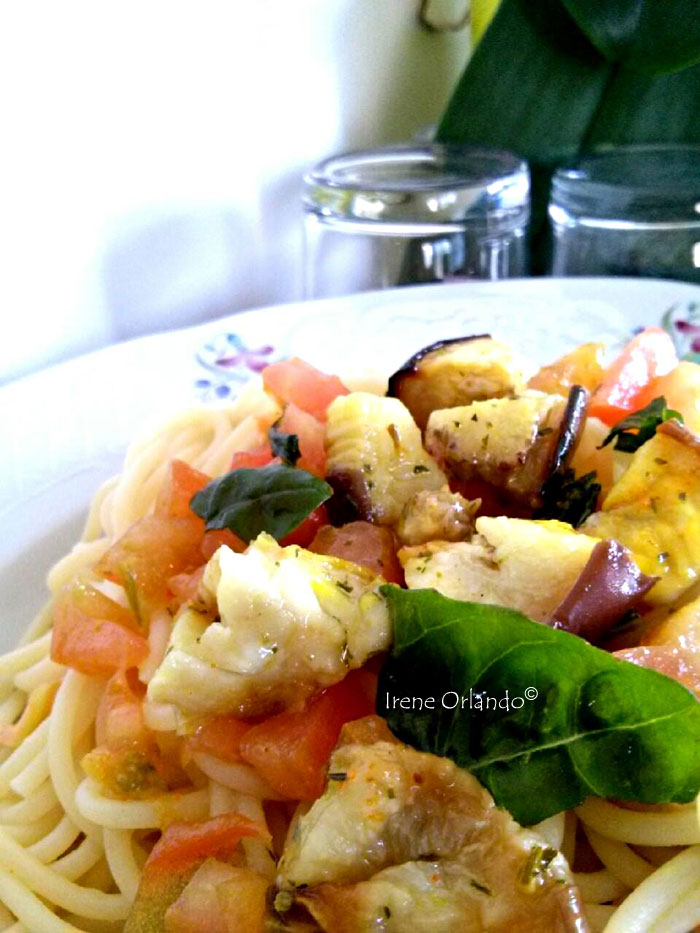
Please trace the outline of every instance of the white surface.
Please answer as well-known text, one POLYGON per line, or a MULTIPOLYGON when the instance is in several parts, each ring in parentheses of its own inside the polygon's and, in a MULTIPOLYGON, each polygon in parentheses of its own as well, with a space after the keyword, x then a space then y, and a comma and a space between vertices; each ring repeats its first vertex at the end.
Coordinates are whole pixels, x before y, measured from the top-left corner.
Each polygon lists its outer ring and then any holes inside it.
MULTIPOLYGON (((0 309, 5 332, 0 348, 0 382, 77 353, 140 334, 193 324, 242 309, 301 297, 300 176, 312 164, 335 151, 410 138, 419 127, 437 121, 468 54, 468 32, 430 33, 417 23, 418 0, 100 0, 28 0, 0 4, 0 114, 3 136, 0 182, 0 309)), ((433 0, 437 16, 463 9, 466 0, 433 0)))
POLYGON ((194 328, 143 338, 109 347, 0 387, 0 434, 4 443, 0 490, 0 591, 5 596, 0 644, 9 645, 44 599, 43 580, 52 562, 68 550, 78 537, 90 498, 102 481, 116 472, 130 438, 175 409, 217 397, 217 392, 231 394, 252 373, 243 366, 215 365, 215 359, 235 354, 227 334, 235 333, 260 361, 298 354, 328 372, 348 374, 372 371, 388 375, 420 348, 441 338, 489 332, 506 340, 541 364, 582 342, 596 339, 618 347, 639 325, 658 324, 664 312, 674 305, 682 316, 692 302, 700 302, 700 288, 686 284, 638 279, 532 279, 512 282, 416 287, 250 311, 194 328))

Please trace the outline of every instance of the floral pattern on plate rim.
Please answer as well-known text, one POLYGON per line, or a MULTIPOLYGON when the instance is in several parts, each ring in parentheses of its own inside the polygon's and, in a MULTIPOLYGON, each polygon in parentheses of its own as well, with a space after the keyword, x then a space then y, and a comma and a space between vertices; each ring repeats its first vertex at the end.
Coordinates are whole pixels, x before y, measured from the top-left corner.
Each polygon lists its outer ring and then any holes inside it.
MULTIPOLYGON (((274 345, 268 344, 252 347, 248 346, 239 334, 232 332, 223 332, 209 339, 196 353, 196 361, 209 374, 205 377, 200 377, 194 380, 195 391, 200 401, 205 402, 234 398, 238 391, 250 378, 252 374, 259 374, 268 365, 283 356, 274 345)), ((672 305, 662 316, 660 325, 672 338, 679 359, 700 363, 700 301, 672 305)), ((641 332, 643 325, 633 329, 633 334, 641 332)), ((625 342, 621 339, 615 349, 621 349, 625 342)))
POLYGON ((276 350, 273 345, 265 344, 254 348, 247 346, 240 336, 233 332, 219 333, 206 342, 196 353, 196 361, 211 375, 195 379, 194 387, 201 402, 226 399, 234 397, 238 389, 249 380, 252 374, 260 373, 266 366, 277 358, 276 350))

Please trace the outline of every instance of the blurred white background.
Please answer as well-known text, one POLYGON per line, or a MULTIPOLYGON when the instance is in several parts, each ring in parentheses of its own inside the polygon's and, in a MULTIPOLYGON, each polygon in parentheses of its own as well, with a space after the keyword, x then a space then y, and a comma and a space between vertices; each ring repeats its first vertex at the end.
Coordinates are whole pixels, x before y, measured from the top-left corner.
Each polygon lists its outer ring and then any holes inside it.
MULTIPOLYGON (((0 306, 4 330, 0 348, 0 383, 77 353, 140 334, 189 325, 237 310, 300 298, 302 229, 299 202, 301 173, 322 157, 342 150, 408 139, 438 119, 468 55, 469 29, 432 32, 419 23, 420 0, 109 0, 28 0, 0 5, 0 108, 3 140, 0 179, 0 306)), ((432 22, 459 21, 467 0, 433 0, 424 5, 432 22)))

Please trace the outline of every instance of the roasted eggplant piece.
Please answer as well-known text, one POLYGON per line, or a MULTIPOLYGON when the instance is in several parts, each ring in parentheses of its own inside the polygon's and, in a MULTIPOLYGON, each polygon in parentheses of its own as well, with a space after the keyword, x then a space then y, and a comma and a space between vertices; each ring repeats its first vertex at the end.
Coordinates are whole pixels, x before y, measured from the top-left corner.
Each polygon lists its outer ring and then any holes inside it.
POLYGON ((378 524, 395 525, 407 500, 421 490, 438 490, 447 484, 447 477, 423 447, 421 434, 407 408, 397 399, 358 392, 336 398, 328 408, 326 432, 326 479, 333 488, 352 503, 354 515, 342 516, 370 520, 378 524))
POLYGON ((644 575, 633 560, 628 550, 615 540, 605 540, 596 544, 580 576, 562 602, 553 613, 548 623, 556 628, 562 628, 595 643, 628 612, 638 606, 658 578, 644 575))
POLYGON ((508 346, 485 334, 436 342, 415 354, 395 373, 390 377, 387 394, 400 399, 410 411, 421 430, 425 429, 429 416, 433 410, 466 405, 473 401, 520 394, 525 384, 524 365, 508 346))
POLYGON ((558 521, 535 521, 511 518, 482 516, 476 520, 476 534, 471 541, 452 543, 437 541, 418 546, 404 548, 398 553, 409 589, 433 588, 449 598, 499 605, 519 610, 534 620, 545 622, 562 602, 577 580, 589 559, 596 542, 586 535, 572 531, 570 526, 558 521))
POLYGON ((284 898, 301 902, 328 933, 380 930, 397 933, 476 933, 487 930, 497 933, 583 933, 588 929, 570 869, 562 856, 533 831, 520 828, 471 774, 449 761, 395 742, 379 741, 369 745, 347 744, 336 749, 330 760, 328 786, 323 796, 292 826, 279 867, 278 883, 284 898))
POLYGON ((700 572, 700 438, 673 420, 659 426, 655 435, 632 454, 629 466, 604 499, 600 511, 596 512, 581 526, 581 530, 601 538, 615 539, 629 549, 635 561, 644 574, 660 578, 645 597, 651 605, 672 605, 696 583, 700 572))
POLYGON ((423 490, 410 498, 404 508, 396 528, 397 537, 405 545, 416 545, 436 540, 451 541, 466 541, 472 536, 475 526, 475 517, 482 500, 469 500, 446 487, 441 490, 423 490))
POLYGON ((504 398, 475 402, 467 406, 434 411, 429 418, 426 433, 426 447, 439 460, 445 463, 454 476, 462 480, 482 480, 498 489, 509 500, 532 509, 540 508, 543 503, 543 489, 552 476, 564 470, 575 449, 585 419, 587 393, 581 386, 575 386, 570 390, 568 398, 528 391, 518 398, 504 398))

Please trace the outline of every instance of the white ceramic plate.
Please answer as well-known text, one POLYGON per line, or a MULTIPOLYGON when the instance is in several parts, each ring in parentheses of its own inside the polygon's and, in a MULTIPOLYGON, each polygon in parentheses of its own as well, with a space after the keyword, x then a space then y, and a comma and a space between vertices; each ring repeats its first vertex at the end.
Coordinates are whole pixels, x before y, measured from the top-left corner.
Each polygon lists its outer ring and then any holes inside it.
POLYGON ((134 435, 178 407, 230 398, 255 371, 276 358, 298 354, 328 372, 350 373, 381 372, 388 375, 418 349, 441 338, 489 332, 510 342, 538 362, 546 362, 581 342, 598 340, 617 347, 642 325, 665 323, 685 355, 700 347, 700 288, 688 284, 640 279, 531 279, 519 281, 414 287, 250 311, 193 328, 119 344, 44 371, 0 388, 0 430, 3 443, 0 498, 0 589, 4 599, 0 649, 11 645, 45 598, 44 580, 47 569, 78 537, 91 495, 119 466, 126 445, 134 435))

